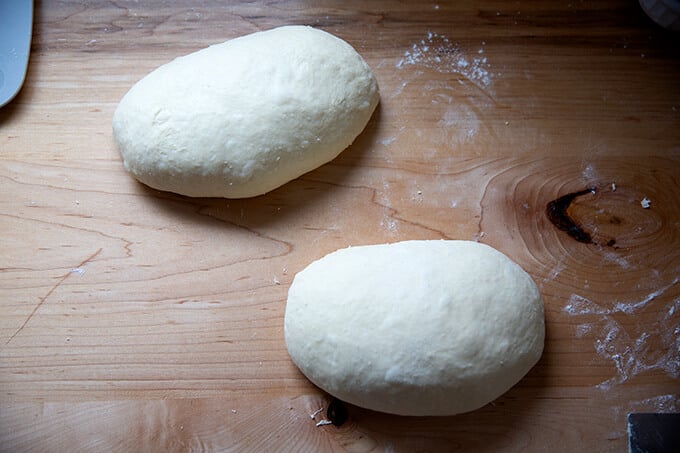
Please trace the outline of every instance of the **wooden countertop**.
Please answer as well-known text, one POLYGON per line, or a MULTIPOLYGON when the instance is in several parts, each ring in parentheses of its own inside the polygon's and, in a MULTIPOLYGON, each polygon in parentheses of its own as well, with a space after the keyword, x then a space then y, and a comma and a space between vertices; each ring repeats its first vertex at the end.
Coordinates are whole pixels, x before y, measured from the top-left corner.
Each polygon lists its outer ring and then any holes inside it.
POLYGON ((279 2, 93 1, 83 2, 37 1, 29 72, 22 93, 0 112, 0 444, 3 451, 570 451, 625 451, 627 443, 626 413, 680 411, 680 283, 680 38, 649 21, 635 1, 514 2, 284 1, 279 2), (287 289, 297 271, 336 248, 419 238, 475 239, 498 248, 523 266, 537 282, 546 302, 547 337, 544 356, 527 377, 500 399, 473 413, 443 418, 399 418, 350 406, 348 423, 317 428, 310 415, 330 401, 298 372, 286 353, 282 329, 287 289), (171 58, 250 32, 296 22, 316 26, 349 40, 375 70, 381 87, 381 105, 361 137, 336 160, 264 196, 248 200, 192 199, 151 190, 135 182, 124 170, 111 137, 111 117, 119 99, 142 76, 171 58), (574 199, 567 213, 592 237, 592 244, 578 242, 549 222, 545 206, 560 196, 590 188, 597 188, 574 199))

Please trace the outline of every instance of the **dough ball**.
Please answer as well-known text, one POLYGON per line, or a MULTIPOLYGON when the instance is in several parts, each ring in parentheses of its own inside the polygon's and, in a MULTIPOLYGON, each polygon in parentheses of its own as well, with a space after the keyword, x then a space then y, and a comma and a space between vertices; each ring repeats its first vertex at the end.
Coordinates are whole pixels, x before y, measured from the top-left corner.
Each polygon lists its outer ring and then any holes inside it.
POLYGON ((355 139, 367 124, 379 100, 377 81, 366 62, 348 43, 326 32, 305 26, 286 26, 237 38, 176 59, 156 69, 133 86, 120 102, 113 119, 113 134, 127 170, 140 181, 156 189, 192 196, 240 198, 263 194, 333 159, 355 139))
POLYGON ((285 341, 293 361, 313 383, 341 400, 373 410, 403 415, 451 415, 478 409, 503 394, 521 379, 541 357, 544 341, 544 304, 535 283, 521 267, 493 248, 476 242, 432 240, 346 248, 335 252, 313 263, 296 275, 289 291, 285 317, 285 341))

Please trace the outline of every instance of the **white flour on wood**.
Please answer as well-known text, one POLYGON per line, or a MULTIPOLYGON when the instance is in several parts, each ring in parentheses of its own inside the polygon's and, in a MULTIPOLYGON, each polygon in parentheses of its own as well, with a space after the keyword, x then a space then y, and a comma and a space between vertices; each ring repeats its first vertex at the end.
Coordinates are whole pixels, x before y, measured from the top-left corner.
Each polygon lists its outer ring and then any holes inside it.
POLYGON ((572 294, 564 311, 571 315, 589 317, 598 316, 598 318, 578 325, 576 329, 576 337, 581 338, 590 336, 594 337, 594 346, 598 355, 612 362, 616 369, 616 375, 596 386, 604 391, 615 385, 621 384, 643 373, 654 370, 660 370, 670 377, 676 379, 680 378, 680 322, 675 314, 680 310, 680 299, 676 299, 665 306, 656 320, 644 327, 627 328, 615 318, 628 315, 633 316, 645 309, 662 294, 676 284, 680 280, 676 278, 672 283, 656 291, 639 301, 629 302, 618 302, 610 309, 577 294, 572 294))
POLYGON ((479 87, 486 90, 491 88, 494 76, 484 50, 483 46, 470 53, 461 49, 446 36, 430 31, 425 37, 412 45, 410 49, 406 50, 401 58, 395 65, 398 70, 408 66, 422 66, 443 73, 455 73, 462 76, 479 87))

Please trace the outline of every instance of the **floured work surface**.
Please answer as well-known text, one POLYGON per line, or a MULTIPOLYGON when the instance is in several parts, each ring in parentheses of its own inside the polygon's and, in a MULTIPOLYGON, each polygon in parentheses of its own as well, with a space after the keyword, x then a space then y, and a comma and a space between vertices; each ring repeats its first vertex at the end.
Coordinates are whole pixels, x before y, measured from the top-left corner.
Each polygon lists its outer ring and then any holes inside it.
POLYGON ((14 451, 34 449, 175 449, 206 448, 381 451, 438 450, 452 446, 465 450, 579 450, 584 443, 599 451, 621 451, 627 447, 627 412, 678 412, 680 275, 679 198, 680 86, 677 38, 653 26, 633 2, 494 4, 364 2, 312 7, 291 2, 201 6, 185 3, 63 5, 47 1, 37 5, 32 57, 24 90, 0 112, 2 229, 0 283, 0 444, 14 451), (344 424, 326 424, 330 400, 307 382, 288 358, 282 337, 286 292, 296 272, 329 252, 346 246, 435 238, 471 239, 492 245, 520 264, 536 281, 545 300, 547 337, 543 358, 519 384, 495 402, 471 414, 441 418, 401 418, 348 407, 344 424), (262 197, 247 200, 191 199, 146 189, 125 173, 111 136, 111 118, 118 101, 133 83, 163 62, 229 38, 290 23, 308 23, 335 34, 351 43, 375 71, 381 90, 381 103, 362 136, 334 161, 262 197), (546 207, 556 199, 557 212, 549 218, 546 207))

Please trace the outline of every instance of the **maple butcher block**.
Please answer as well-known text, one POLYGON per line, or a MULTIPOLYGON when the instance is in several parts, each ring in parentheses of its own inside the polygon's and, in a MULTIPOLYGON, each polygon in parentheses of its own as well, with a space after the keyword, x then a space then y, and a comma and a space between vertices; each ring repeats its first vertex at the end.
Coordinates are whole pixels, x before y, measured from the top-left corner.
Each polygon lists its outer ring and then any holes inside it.
POLYGON ((0 451, 624 451, 627 447, 626 415, 631 412, 679 412, 680 403, 680 36, 654 24, 635 1, 514 2, 284 1, 279 2, 73 1, 36 1, 30 62, 23 91, 0 114, 0 451), (537 283, 546 304, 545 354, 527 376, 503 396, 478 411, 451 417, 398 417, 341 404, 312 385, 291 363, 282 336, 287 291, 297 271, 337 248, 411 239, 468 239, 490 244, 520 264, 537 283), (136 81, 170 59, 237 36, 288 24, 309 24, 344 38, 366 59, 378 78, 382 101, 361 136, 335 160, 265 195, 249 199, 190 198, 149 189, 126 174, 112 138, 111 118, 119 100, 136 81))

